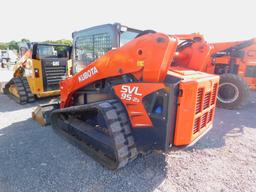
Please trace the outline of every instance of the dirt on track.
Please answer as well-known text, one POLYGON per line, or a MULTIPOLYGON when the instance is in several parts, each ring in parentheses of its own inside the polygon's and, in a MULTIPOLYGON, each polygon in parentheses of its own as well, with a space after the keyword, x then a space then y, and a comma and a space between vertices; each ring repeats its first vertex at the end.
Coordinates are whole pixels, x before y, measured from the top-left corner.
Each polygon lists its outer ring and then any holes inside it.
MULTIPOLYGON (((216 113, 215 123, 213 129, 193 147, 187 149, 172 151, 165 154, 153 153, 139 158, 124 168, 115 172, 107 170, 93 160, 84 153, 61 138, 56 135, 49 126, 42 128, 35 122, 31 118, 31 112, 38 102, 24 106, 20 106, 3 94, 0 94, 0 192, 24 191, 59 191, 63 192, 78 191, 137 191, 141 192, 146 191, 189 191, 207 191, 211 192, 224 191, 245 191, 256 192, 256 117, 256 93, 252 92, 251 103, 243 109, 233 111, 218 109, 216 113)), ((10 76, 8 72, 0 70, 0 78, 7 81, 10 76)), ((47 102, 47 100, 43 100, 39 102, 47 102)))

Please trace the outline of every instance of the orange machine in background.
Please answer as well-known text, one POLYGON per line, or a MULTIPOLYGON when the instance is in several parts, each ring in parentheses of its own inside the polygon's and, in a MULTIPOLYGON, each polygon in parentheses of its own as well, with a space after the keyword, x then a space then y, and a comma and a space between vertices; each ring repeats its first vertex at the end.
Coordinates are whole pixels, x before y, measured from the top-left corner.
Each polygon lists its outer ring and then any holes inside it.
POLYGON ((218 106, 229 109, 233 109, 242 107, 248 102, 249 94, 249 87, 254 88, 256 87, 256 44, 255 39, 244 41, 220 43, 208 43, 201 34, 197 33, 192 34, 180 35, 175 35, 179 40, 179 44, 177 50, 177 54, 173 64, 175 66, 179 66, 214 74, 220 75, 220 83, 218 97, 218 106))
POLYGON ((212 56, 212 64, 214 65, 218 65, 215 70, 214 72, 217 74, 227 73, 231 73, 236 74, 242 77, 247 83, 250 88, 255 89, 256 89, 256 39, 250 39, 252 40, 242 41, 231 42, 215 43, 210 44, 213 46, 214 52, 212 56))

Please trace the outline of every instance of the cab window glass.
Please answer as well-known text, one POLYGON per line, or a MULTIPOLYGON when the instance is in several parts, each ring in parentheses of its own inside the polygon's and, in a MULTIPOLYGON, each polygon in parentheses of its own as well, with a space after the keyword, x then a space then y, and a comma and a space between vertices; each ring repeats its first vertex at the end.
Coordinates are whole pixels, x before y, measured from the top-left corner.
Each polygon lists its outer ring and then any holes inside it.
POLYGON ((50 45, 44 44, 46 45, 41 45, 39 44, 37 48, 37 54, 36 54, 38 59, 47 58, 68 58, 69 56, 70 48, 69 46, 59 45, 50 45))
POLYGON ((88 64, 92 62, 103 55, 107 52, 112 49, 111 39, 109 35, 107 33, 104 33, 100 34, 90 35, 78 37, 75 43, 75 60, 80 61, 86 64, 88 64))

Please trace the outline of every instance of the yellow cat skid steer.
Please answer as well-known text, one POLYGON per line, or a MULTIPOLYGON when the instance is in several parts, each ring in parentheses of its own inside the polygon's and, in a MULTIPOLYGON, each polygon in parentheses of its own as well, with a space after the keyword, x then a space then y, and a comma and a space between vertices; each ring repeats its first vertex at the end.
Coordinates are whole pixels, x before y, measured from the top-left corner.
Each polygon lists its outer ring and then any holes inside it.
POLYGON ((5 94, 9 95, 12 98, 19 104, 24 104, 35 101, 36 98, 46 97, 59 95, 59 83, 62 78, 65 77, 66 73, 67 64, 71 54, 71 46, 40 43, 33 43, 23 56, 21 58, 14 68, 14 72, 13 77, 5 86, 3 90, 5 94))

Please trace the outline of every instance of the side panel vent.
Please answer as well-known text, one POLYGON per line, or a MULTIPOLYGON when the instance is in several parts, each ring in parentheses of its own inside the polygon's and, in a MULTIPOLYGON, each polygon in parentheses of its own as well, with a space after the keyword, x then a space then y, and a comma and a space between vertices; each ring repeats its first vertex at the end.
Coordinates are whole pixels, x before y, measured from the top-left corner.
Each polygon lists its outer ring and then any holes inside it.
POLYGON ((199 116, 196 120, 195 118, 193 130, 193 134, 197 133, 200 129, 200 118, 199 116))
POLYGON ((196 108, 196 113, 197 115, 200 111, 201 112, 202 101, 204 100, 202 100, 203 96, 203 93, 204 89, 203 88, 199 88, 197 93, 196 108))
POLYGON ((211 101, 211 105, 214 105, 216 99, 217 93, 217 85, 218 87, 217 83, 215 83, 213 88, 211 101))
POLYGON ((210 102, 211 92, 209 92, 205 94, 204 99, 204 104, 203 109, 205 109, 209 107, 210 103, 208 102, 210 102))

